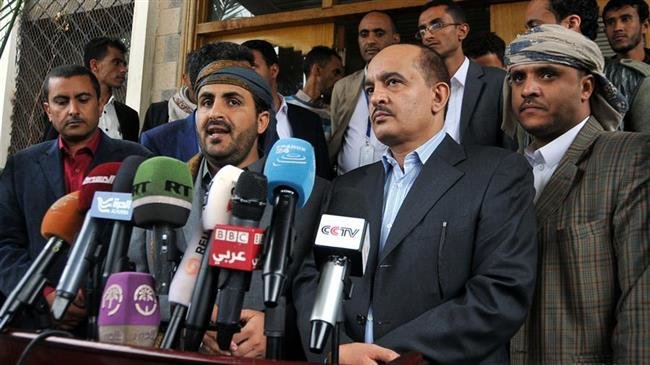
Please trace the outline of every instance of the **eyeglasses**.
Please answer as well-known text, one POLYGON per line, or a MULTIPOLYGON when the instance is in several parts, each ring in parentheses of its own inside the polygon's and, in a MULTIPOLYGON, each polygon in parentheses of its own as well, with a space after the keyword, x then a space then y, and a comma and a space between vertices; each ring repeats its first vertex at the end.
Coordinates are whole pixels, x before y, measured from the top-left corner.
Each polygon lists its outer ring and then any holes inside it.
POLYGON ((449 26, 457 26, 462 24, 460 23, 451 23, 435 22, 430 24, 423 28, 421 28, 416 32, 415 37, 416 39, 420 39, 424 38, 424 37, 427 31, 431 34, 432 34, 440 30, 449 26))

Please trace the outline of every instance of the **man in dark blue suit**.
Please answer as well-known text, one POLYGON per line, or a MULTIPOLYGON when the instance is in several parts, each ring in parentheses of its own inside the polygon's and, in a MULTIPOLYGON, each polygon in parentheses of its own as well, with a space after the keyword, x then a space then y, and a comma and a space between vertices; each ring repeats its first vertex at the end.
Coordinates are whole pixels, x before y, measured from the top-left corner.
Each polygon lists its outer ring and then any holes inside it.
MULTIPOLYGON (((365 87, 370 102, 369 109, 372 125, 377 138, 389 147, 380 161, 354 170, 334 180, 331 193, 334 200, 340 190, 354 188, 368 205, 363 213, 370 223, 370 247, 364 277, 354 280, 352 298, 343 303, 344 333, 341 337, 340 363, 365 364, 392 361, 400 352, 415 351, 422 353, 427 363, 481 364, 508 364, 506 344, 524 321, 533 296, 537 256, 533 178, 530 167, 522 157, 504 149, 485 146, 464 146, 454 141, 444 130, 445 109, 449 95, 449 77, 439 56, 427 48, 417 45, 391 45, 379 52, 368 65, 365 87)), ((293 285, 295 301, 304 344, 308 343, 311 311, 318 282, 318 273, 312 260, 307 259, 293 285)), ((336 208, 344 212, 345 206, 336 208)))
MULTIPOLYGON (((143 133, 140 138, 140 143, 157 155, 172 157, 184 161, 188 161, 195 155, 199 153, 199 142, 197 136, 195 117, 196 112, 192 112, 188 117, 158 126, 143 133)), ((249 49, 230 42, 220 42, 203 45, 195 54, 195 61, 188 64, 188 72, 191 84, 194 88, 199 73, 205 66, 215 61, 222 61, 222 66, 233 66, 252 67, 254 59, 249 49)))
MULTIPOLYGON (((41 222, 49 207, 59 198, 70 192, 78 190, 84 178, 92 168, 99 164, 121 160, 130 155, 150 155, 149 151, 134 142, 111 139, 96 127, 103 107, 99 101, 100 87, 96 77, 85 67, 73 65, 56 67, 48 75, 44 84, 45 110, 54 128, 60 135, 57 139, 38 144, 10 156, 0 179, 0 291, 7 296, 12 291, 45 244, 45 240, 40 233, 41 222)), ((64 328, 71 329, 85 317, 85 309, 73 304, 60 324, 64 328)), ((56 285, 65 260, 60 260, 48 275, 49 284, 56 285)), ((49 285, 42 294, 50 306, 55 294, 49 285)), ((40 326, 27 318, 13 324, 20 327, 40 326)))

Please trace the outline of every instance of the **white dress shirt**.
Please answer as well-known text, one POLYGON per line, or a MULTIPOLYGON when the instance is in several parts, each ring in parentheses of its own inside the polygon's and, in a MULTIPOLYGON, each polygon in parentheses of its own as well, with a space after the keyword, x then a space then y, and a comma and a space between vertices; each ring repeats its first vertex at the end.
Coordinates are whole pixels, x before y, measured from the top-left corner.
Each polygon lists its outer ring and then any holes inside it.
POLYGON ((444 129, 457 143, 461 144, 460 129, 460 119, 463 100, 464 88, 469 66, 469 59, 465 57, 464 61, 456 72, 451 78, 451 93, 448 104, 447 112, 445 118, 445 122, 444 129))
POLYGON ((534 185, 536 193, 534 200, 536 202, 541 193, 551 178, 559 163, 573 142, 579 132, 586 123, 589 117, 586 117, 583 121, 541 148, 534 150, 530 144, 525 150, 525 157, 533 168, 534 180, 534 185))
POLYGON ((276 113, 277 129, 277 133, 279 138, 287 138, 292 137, 292 130, 288 118, 288 107, 286 102, 283 96, 278 94, 281 101, 281 105, 276 113))
POLYGON ((367 143, 374 149, 373 162, 379 161, 384 152, 387 150, 387 146, 382 143, 377 139, 371 125, 370 128, 370 137, 366 136, 369 123, 369 115, 368 100, 363 90, 359 94, 356 105, 343 139, 343 143, 337 159, 338 165, 338 174, 341 175, 359 167, 360 167, 360 152, 362 147, 367 143))
POLYGON ((99 119, 98 127, 107 135, 111 138, 116 139, 122 139, 122 135, 114 104, 115 100, 112 94, 110 98, 104 107, 104 109, 99 119))

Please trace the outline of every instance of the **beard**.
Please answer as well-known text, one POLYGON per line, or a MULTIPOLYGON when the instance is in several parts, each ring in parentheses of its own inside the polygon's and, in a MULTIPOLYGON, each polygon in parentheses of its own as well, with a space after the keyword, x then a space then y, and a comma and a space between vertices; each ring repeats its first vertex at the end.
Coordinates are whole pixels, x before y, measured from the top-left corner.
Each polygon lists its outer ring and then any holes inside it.
POLYGON ((642 40, 643 35, 642 33, 638 33, 636 34, 630 38, 630 42, 624 45, 617 46, 616 44, 610 44, 611 47, 614 52, 619 53, 626 53, 638 46, 638 45, 642 40))
POLYGON ((211 145, 206 143, 204 139, 201 142, 201 147, 202 153, 210 165, 219 168, 227 165, 238 166, 248 157, 252 149, 256 147, 257 135, 257 126, 256 124, 238 134, 233 136, 231 131, 232 138, 222 150, 218 151, 211 149, 211 145))

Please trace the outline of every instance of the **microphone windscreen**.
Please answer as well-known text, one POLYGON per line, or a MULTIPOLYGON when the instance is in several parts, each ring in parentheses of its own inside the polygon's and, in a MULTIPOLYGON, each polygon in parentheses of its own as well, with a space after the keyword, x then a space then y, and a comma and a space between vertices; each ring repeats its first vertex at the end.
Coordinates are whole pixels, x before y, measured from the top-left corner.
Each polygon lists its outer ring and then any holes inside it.
POLYGON ((123 160, 120 168, 117 173, 112 189, 113 192, 128 193, 132 192, 133 185, 133 181, 138 168, 140 164, 148 158, 141 156, 137 155, 133 155, 127 157, 123 160))
POLYGON ((249 171, 244 171, 240 176, 234 191, 232 201, 232 215, 240 219, 255 221, 259 221, 263 214, 266 203, 267 189, 267 178, 261 174, 249 171))
POLYGON ((80 229, 83 222, 84 216, 79 211, 79 192, 75 191, 60 198, 49 208, 44 217, 41 224, 41 234, 44 238, 48 239, 52 237, 57 237, 62 239, 69 244, 72 244, 75 236, 80 229))
POLYGON ((298 206, 303 207, 310 195, 313 188, 315 176, 315 161, 314 150, 311 144, 301 139, 295 138, 284 138, 278 140, 272 147, 266 160, 264 174, 268 180, 268 200, 272 203, 277 188, 285 187, 293 190, 298 196, 298 206))
POLYGON ((139 165, 133 183, 133 220, 136 226, 148 229, 157 224, 165 224, 174 227, 182 227, 188 219, 192 204, 193 190, 192 176, 186 164, 174 158, 159 156, 148 159, 139 165))
POLYGON ((115 177, 121 165, 121 162, 111 162, 98 165, 90 171, 87 177, 85 177, 80 188, 79 195, 79 206, 80 212, 84 213, 91 207, 95 192, 100 191, 111 191, 115 177))
POLYGON ((366 200, 359 190, 354 188, 340 188, 336 193, 331 196, 326 213, 329 214, 363 219, 368 220, 368 205, 366 200))
POLYGON ((153 346, 156 338, 160 321, 160 310, 154 289, 154 279, 149 273, 122 272, 113 274, 108 279, 102 297, 99 313, 98 324, 100 341, 121 344, 141 346, 153 346))
POLYGON ((224 166, 216 173, 211 182, 209 191, 207 195, 207 200, 202 212, 202 221, 203 229, 207 231, 212 229, 218 224, 226 224, 229 222, 232 208, 230 204, 233 191, 238 180, 243 170, 231 165, 224 166))

